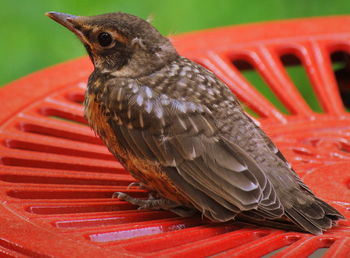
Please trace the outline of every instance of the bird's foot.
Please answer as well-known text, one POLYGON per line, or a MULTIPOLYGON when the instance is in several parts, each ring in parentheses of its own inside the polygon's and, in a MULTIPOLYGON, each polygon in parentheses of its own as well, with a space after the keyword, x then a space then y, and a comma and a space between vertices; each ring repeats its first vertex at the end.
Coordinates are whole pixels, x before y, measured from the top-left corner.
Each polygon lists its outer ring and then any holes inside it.
POLYGON ((134 205, 139 206, 139 209, 151 209, 155 210, 162 209, 168 210, 179 206, 178 204, 170 200, 162 198, 158 199, 155 199, 152 197, 146 200, 132 197, 130 195, 120 192, 115 192, 112 197, 115 198, 126 201, 134 205))
POLYGON ((112 197, 115 198, 126 201, 130 203, 139 207, 138 209, 140 210, 144 209, 159 210, 168 210, 182 217, 188 217, 193 215, 197 212, 194 209, 185 207, 186 206, 182 206, 171 200, 163 198, 154 199, 154 198, 151 194, 149 199, 142 199, 131 197, 130 195, 120 192, 115 192, 112 197))

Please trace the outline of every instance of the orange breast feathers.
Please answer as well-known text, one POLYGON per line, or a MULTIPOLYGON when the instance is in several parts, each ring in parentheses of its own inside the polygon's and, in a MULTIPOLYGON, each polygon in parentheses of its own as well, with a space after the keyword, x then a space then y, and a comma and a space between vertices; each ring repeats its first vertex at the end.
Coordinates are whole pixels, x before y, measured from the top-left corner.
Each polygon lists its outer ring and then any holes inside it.
POLYGON ((107 121, 108 118, 102 111, 100 103, 96 102, 96 95, 92 94, 86 96, 84 114, 90 126, 101 138, 110 151, 125 167, 131 174, 135 178, 139 181, 149 190, 158 192, 163 197, 174 201, 180 204, 188 206, 191 205, 189 201, 181 192, 170 180, 167 175, 163 172, 159 163, 155 161, 145 160, 136 156, 127 150, 127 146, 123 147, 120 144, 113 130, 107 121))

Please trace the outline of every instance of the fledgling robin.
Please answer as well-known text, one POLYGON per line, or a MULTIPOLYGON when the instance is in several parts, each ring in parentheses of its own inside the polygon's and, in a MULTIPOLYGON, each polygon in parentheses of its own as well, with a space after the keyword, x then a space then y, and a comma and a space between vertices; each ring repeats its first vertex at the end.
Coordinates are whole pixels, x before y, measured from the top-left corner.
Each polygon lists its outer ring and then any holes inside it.
POLYGON ((315 234, 320 234, 334 225, 337 220, 344 218, 339 212, 315 196, 291 168, 283 156, 260 128, 245 114, 236 98, 225 84, 212 73, 201 66, 179 55, 168 39, 164 37, 146 21, 135 16, 121 12, 88 17, 51 12, 47 15, 76 34, 86 48, 95 68, 88 81, 88 87, 85 98, 85 116, 93 130, 100 136, 110 151, 131 174, 147 189, 156 194, 155 198, 151 198, 147 200, 137 199, 123 193, 116 193, 117 197, 146 209, 163 209, 172 211, 182 216, 187 216, 197 211, 213 221, 222 222, 232 220, 237 217, 267 225, 275 221, 287 221, 294 224, 300 229, 315 234))

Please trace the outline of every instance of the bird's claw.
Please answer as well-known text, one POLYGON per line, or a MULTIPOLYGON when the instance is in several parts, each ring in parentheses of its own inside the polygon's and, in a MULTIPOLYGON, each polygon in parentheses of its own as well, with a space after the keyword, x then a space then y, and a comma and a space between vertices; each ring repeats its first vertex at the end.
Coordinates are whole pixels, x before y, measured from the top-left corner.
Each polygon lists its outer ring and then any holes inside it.
POLYGON ((125 200, 125 197, 127 194, 120 192, 115 192, 112 194, 112 198, 116 198, 121 200, 125 200))
POLYGON ((175 208, 180 208, 179 204, 176 203, 170 200, 162 198, 156 199, 154 199, 153 195, 151 198, 144 200, 146 199, 140 199, 132 197, 130 195, 120 192, 116 192, 111 196, 114 198, 128 202, 131 204, 138 206, 138 210, 148 209, 155 210, 161 210, 159 209, 167 210, 171 210, 175 208))
POLYGON ((127 186, 127 190, 128 190, 132 187, 137 187, 141 189, 144 189, 143 185, 141 184, 143 183, 137 182, 133 182, 131 183, 127 186))
POLYGON ((147 208, 148 200, 146 200, 135 198, 125 193, 119 192, 115 192, 114 194, 113 192, 112 198, 118 198, 120 200, 125 201, 132 204, 143 208, 147 208))

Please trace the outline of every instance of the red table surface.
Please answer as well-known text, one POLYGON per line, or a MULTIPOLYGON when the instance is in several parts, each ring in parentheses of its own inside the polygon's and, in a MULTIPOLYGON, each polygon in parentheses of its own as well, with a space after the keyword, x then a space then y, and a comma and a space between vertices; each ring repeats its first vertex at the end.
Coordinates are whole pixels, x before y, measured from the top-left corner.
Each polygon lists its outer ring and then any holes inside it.
MULTIPOLYGON (((258 257, 278 250, 272 257, 306 257, 323 247, 325 257, 350 257, 350 225, 348 220, 341 221, 338 226, 320 236, 258 227, 237 222, 215 224, 202 221, 201 217, 183 218, 166 211, 140 211, 128 203, 110 198, 113 192, 122 191, 138 197, 146 197, 147 193, 136 188, 126 189, 133 179, 112 156, 88 127, 82 113, 82 104, 87 78, 93 69, 88 58, 84 57, 33 73, 8 85, 0 90, 1 113, 0 118, 0 255, 12 257, 98 257, 138 257, 142 256, 197 257, 213 255, 227 257, 258 257)), ((212 70, 227 84, 243 103, 257 113, 262 127, 278 146, 305 182, 320 197, 350 218, 350 117, 341 100, 330 57, 336 51, 350 53, 350 16, 304 19, 219 28, 176 36, 171 39, 180 53, 212 70), (318 114, 311 109, 287 73, 280 56, 288 54, 299 59, 306 72, 323 112, 318 114), (233 63, 238 60, 243 60, 251 65, 259 74, 288 111, 288 115, 280 111, 255 88, 233 63)))

